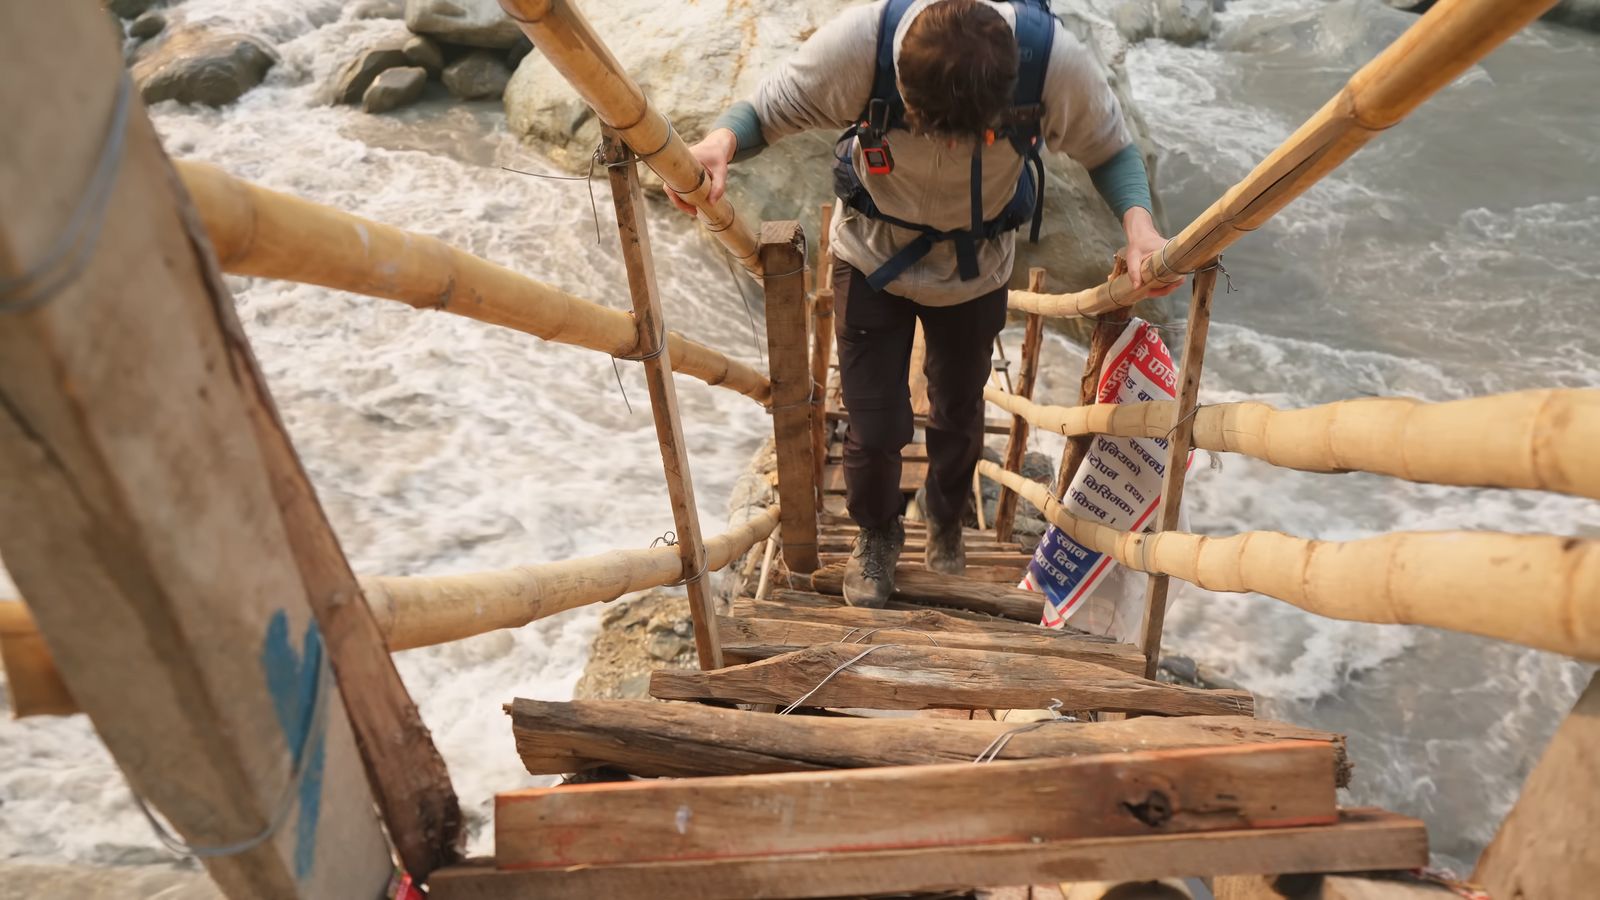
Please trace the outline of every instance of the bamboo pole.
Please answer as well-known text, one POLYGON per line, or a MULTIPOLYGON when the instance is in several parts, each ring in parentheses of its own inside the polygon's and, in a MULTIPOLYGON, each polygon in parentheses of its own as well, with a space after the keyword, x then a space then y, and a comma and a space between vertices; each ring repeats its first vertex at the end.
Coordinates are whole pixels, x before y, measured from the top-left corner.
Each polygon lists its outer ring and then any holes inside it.
POLYGON ((37 715, 69 715, 77 712, 79 708, 66 686, 34 619, 24 603, 17 600, 2 600, 0 604, 0 664, 4 670, 11 701, 12 713, 15 718, 37 715))
POLYGON ((1010 485, 1042 510, 1050 521, 1087 548, 1108 554, 1119 563, 1137 571, 1170 575, 1216 592, 1257 592, 1329 618, 1385 624, 1428 625, 1502 640, 1600 662, 1600 541, 1545 535, 1518 535, 1488 532, 1409 532, 1343 542, 1309 540, 1274 532, 1248 532, 1219 538, 1176 532, 1152 534, 1122 532, 1072 516, 1047 488, 983 460, 978 468, 985 476, 1010 485))
MULTIPOLYGON (((1034 392, 1043 337, 1043 317, 1029 313, 1027 317, 1015 394, 1024 399, 1031 399, 1034 392)), ((1009 471, 1020 471, 1026 452, 1029 434, 1027 420, 1021 416, 1013 415, 1004 454, 1004 467, 1009 471)), ((1002 487, 997 503, 994 526, 997 541, 1004 542, 1012 541, 1018 498, 1015 492, 1002 487)), ((1045 269, 1031 268, 1029 274, 1028 290, 1036 292, 1042 291, 1045 283, 1045 269)))
MULTIPOLYGON (((500 571, 447 576, 363 577, 362 585, 392 651, 455 641, 496 629, 519 627, 566 610, 593 603, 613 600, 629 593, 667 585, 682 579, 682 559, 675 546, 640 550, 615 550, 601 555, 500 571)), ((705 541, 707 572, 720 570, 773 532, 779 518, 779 507, 772 506, 726 533, 705 541)))
MULTIPOLYGON (((1196 407, 1217 272, 1216 265, 1200 268, 1194 277, 1184 350, 1178 373, 1177 422, 1169 432, 1159 513, 1151 531, 1162 532, 1177 530, 1192 439, 1192 415, 1196 407)), ((1169 576, 1152 572, 1147 579, 1141 640, 1139 646, 1146 659, 1145 678, 1155 678, 1159 662, 1162 633, 1169 589, 1169 576)))
POLYGON ((570 0, 499 0, 507 15, 517 22, 531 42, 594 110, 601 121, 614 129, 677 196, 696 207, 701 224, 747 269, 758 276, 761 272, 756 235, 749 224, 739 216, 725 195, 714 203, 709 200, 710 183, 705 172, 666 117, 660 113, 603 42, 590 23, 570 0))
MULTIPOLYGON (((1437 403, 1405 398, 1363 398, 1284 412, 1256 401, 1202 406, 1191 419, 1195 448, 1244 454, 1278 466, 1319 473, 1368 472, 1421 483, 1542 490, 1600 499, 1600 467, 1593 465, 1593 448, 1600 444, 1600 389, 1541 389, 1437 403)), ((986 399, 1042 428, 1067 435, 1104 434, 1130 437, 1162 437, 1170 431, 1177 420, 1175 401, 1066 407, 1042 406, 996 391, 985 391, 986 399)))
POLYGON ((813 456, 819 508, 821 504, 827 440, 826 396, 834 335, 834 293, 832 285, 832 269, 831 226, 834 207, 833 202, 821 205, 820 219, 818 280, 814 296, 811 370, 813 385, 812 412, 813 456))
MULTIPOLYGON (((617 356, 631 352, 636 339, 633 321, 626 313, 600 306, 452 247, 436 238, 400 229, 250 184, 204 163, 177 162, 177 168, 194 201, 224 272, 302 282, 402 302, 417 308, 441 310, 562 343, 580 346, 617 356)), ((755 369, 675 333, 668 336, 675 371, 740 392, 764 404, 770 401, 771 383, 755 369)))
POLYGON ((1342 89, 1248 175, 1143 264, 1143 285, 1136 290, 1126 274, 1082 292, 1055 295, 1031 292, 1012 292, 1010 308, 1055 317, 1091 316, 1131 306, 1148 296, 1153 287, 1174 283, 1226 249, 1245 234, 1256 229, 1384 130, 1393 126, 1512 35, 1556 4, 1554 0, 1440 0, 1400 37, 1352 76, 1342 89))

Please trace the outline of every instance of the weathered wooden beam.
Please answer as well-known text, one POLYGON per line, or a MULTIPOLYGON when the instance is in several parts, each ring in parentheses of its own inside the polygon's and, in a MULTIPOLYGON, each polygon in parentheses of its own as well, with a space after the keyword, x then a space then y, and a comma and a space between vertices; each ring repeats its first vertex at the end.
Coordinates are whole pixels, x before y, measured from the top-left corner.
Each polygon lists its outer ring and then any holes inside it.
POLYGON ((674 520, 676 545, 682 559, 681 578, 686 590, 699 663, 705 669, 719 668, 723 663, 714 621, 715 615, 707 581, 709 561, 702 536, 692 478, 666 338, 666 324, 657 284, 644 198, 632 150, 617 131, 605 125, 601 153, 607 169, 617 219, 621 249, 630 291, 638 339, 629 357, 642 360, 674 520))
POLYGON ((772 414, 778 465, 778 492, 783 513, 780 524, 783 558, 791 572, 805 574, 818 568, 817 549, 818 506, 814 475, 811 417, 813 394, 807 349, 803 275, 805 265, 804 236, 798 222, 764 222, 760 234, 760 257, 764 280, 769 363, 773 388, 772 414))
MULTIPOLYGON (((1040 595, 1011 586, 978 580, 970 577, 944 575, 930 572, 921 566, 908 564, 897 565, 892 600, 909 603, 925 603, 954 607, 1037 624, 1042 612, 1042 600, 1040 595)), ((811 590, 842 597, 844 564, 835 564, 812 573, 810 582, 811 590)))
MULTIPOLYGON (((1131 316, 1131 310, 1124 309, 1110 312, 1097 318, 1092 332, 1079 387, 1079 405, 1085 405, 1097 403, 1102 368, 1111 348, 1121 336, 1131 316)), ((1051 486, 1051 496, 1062 497, 1088 452, 1092 434, 1070 435, 1055 480, 1051 486)), ((1117 269, 1126 268, 1119 256, 1117 269)), ((1024 398, 1023 403, 1032 402, 1024 398)))
POLYGON ((4 668, 13 716, 18 718, 36 715, 70 715, 79 711, 57 668, 31 614, 20 600, 0 600, 0 662, 4 668))
MULTIPOLYGON (((1167 436, 1168 445, 1159 512, 1151 527, 1156 532, 1177 530, 1191 444, 1191 437, 1210 319, 1212 297, 1220 263, 1214 260, 1210 267, 1200 269, 1193 279, 1186 338, 1178 375, 1179 382, 1176 397, 1178 419, 1167 436)), ((1146 657, 1145 677, 1154 678, 1158 667, 1169 588, 1169 575, 1151 572, 1147 577, 1140 648, 1146 657)))
POLYGON ((1521 794, 1492 842, 1480 857, 1472 880, 1484 885, 1496 898, 1575 897, 1589 896, 1600 887, 1600 674, 1596 674, 1552 739, 1540 761, 1524 783, 1521 794))
POLYGON ((777 898, 855 896, 878 893, 955 890, 1010 881, 1140 880, 1175 875, 1201 877, 1245 873, 1415 868, 1427 864, 1427 834, 1421 821, 1375 810, 1343 810, 1336 825, 1292 828, 994 844, 981 846, 800 854, 736 859, 504 871, 485 860, 441 872, 432 883, 431 900, 588 900, 595 897, 647 896, 659 900, 745 900, 752 897, 777 898))
POLYGON ((873 718, 813 716, 781 716, 694 704, 645 701, 573 701, 568 703, 517 699, 508 707, 519 753, 530 774, 567 774, 605 765, 642 777, 728 775, 973 761, 1004 735, 1011 735, 996 751, 996 759, 1025 759, 1293 740, 1322 742, 1332 746, 1335 784, 1348 787, 1350 770, 1342 735, 1240 716, 1145 717, 1117 722, 1056 722, 1029 728, 988 718, 964 720, 911 717, 873 718))
POLYGON ((812 434, 815 481, 821 488, 827 456, 827 439, 828 431, 826 413, 827 386, 834 340, 834 312, 835 300, 832 282, 833 261, 831 247, 831 230, 834 202, 821 204, 820 210, 818 244, 818 276, 813 298, 813 338, 811 359, 812 397, 812 434))
POLYGON ((372 807, 382 805, 397 844, 419 876, 449 857, 454 800, 431 743, 394 670, 282 430, 176 176, 124 70, 122 55, 98 4, 0 5, 0 160, 0 381, 0 553, 45 637, 73 700, 82 706, 131 785, 188 843, 210 847, 268 836, 252 848, 203 860, 210 874, 232 898, 369 897, 381 893, 391 870, 390 851, 372 807), (389 771, 397 757, 410 759, 414 773, 389 771), (387 673, 371 667, 369 633, 387 673), (373 774, 370 787, 358 740, 373 774))
POLYGON ((542 868, 735 858, 768 855, 918 848, 1331 824, 1337 821, 1331 746, 1315 742, 1274 743, 1103 754, 1046 759, 733 776, 535 788, 497 794, 494 820, 496 864, 502 869, 542 868))
POLYGON ((725 654, 729 662, 750 662, 804 649, 817 644, 829 643, 925 645, 944 648, 1058 657, 1092 663, 1135 675, 1144 675, 1144 658, 1136 649, 1124 644, 1078 640, 1067 634, 1032 634, 963 632, 942 632, 937 635, 918 628, 866 627, 777 619, 718 617, 719 638, 726 645, 725 654))
MULTIPOLYGON (((1026 317, 1026 325, 1021 351, 1020 367, 1015 385, 1015 395, 1027 399, 1032 399, 1036 382, 1044 328, 1043 317, 1030 313, 1026 317)), ((1020 472, 1027 448, 1029 424, 1022 416, 1013 416, 1003 456, 1003 465, 1007 470, 1020 472)), ((1012 538, 1019 497, 1014 492, 1002 487, 996 508, 994 530, 998 540, 1009 542, 1012 538)), ((1036 293, 1044 291, 1045 269, 1032 267, 1029 272, 1028 290, 1036 293)))
POLYGON ((746 599, 735 599, 731 609, 732 616, 824 623, 867 629, 885 627, 944 633, 1041 635, 1070 638, 1083 642, 1118 643, 1111 636, 1086 634, 1070 628, 1052 629, 1036 624, 955 610, 937 610, 906 605, 877 609, 845 606, 835 597, 789 590, 777 590, 772 593, 772 602, 758 602, 746 599))
POLYGON ((1262 875, 1225 876, 1215 879, 1212 886, 1215 900, 1460 900, 1465 895, 1442 884, 1426 880, 1408 871, 1395 871, 1342 875, 1300 874, 1282 876, 1262 875))
POLYGON ((658 699, 711 700, 788 705, 806 696, 806 706, 872 709, 1045 709, 1060 700, 1062 709, 1140 712, 1162 715, 1253 715, 1253 700, 1248 692, 1232 690, 1201 690, 1136 678, 1103 666, 1057 658, 903 645, 827 644, 757 662, 706 672, 659 670, 652 674, 649 693, 658 699))

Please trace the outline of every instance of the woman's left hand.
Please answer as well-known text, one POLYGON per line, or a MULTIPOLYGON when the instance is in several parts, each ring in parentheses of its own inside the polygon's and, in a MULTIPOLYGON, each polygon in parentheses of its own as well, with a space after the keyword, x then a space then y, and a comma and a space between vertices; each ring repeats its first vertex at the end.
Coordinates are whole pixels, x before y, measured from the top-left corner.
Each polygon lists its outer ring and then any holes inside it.
MULTIPOLYGON (((1150 212, 1142 207, 1135 207, 1124 214, 1123 225, 1127 240, 1124 256, 1129 266, 1129 276, 1135 288, 1141 287, 1144 276, 1143 266, 1147 258, 1161 250, 1167 242, 1154 225, 1150 212)), ((1158 297, 1169 294, 1182 284, 1182 279, 1166 284, 1158 284, 1152 287, 1149 296, 1158 297)))

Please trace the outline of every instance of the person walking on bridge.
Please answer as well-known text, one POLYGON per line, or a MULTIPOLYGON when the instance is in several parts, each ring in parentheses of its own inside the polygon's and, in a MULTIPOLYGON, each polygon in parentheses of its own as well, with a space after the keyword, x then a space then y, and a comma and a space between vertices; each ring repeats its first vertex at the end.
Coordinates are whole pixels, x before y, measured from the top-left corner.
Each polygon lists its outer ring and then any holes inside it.
MULTIPOLYGON (((929 413, 925 432, 929 464, 923 503, 927 521, 926 567, 939 573, 960 574, 965 568, 962 525, 983 443, 984 399, 993 343, 1005 323, 1016 230, 1027 225, 1035 241, 1042 220, 1043 149, 1062 151, 1087 168, 1098 191, 1124 225, 1127 260, 1137 285, 1142 262, 1166 243, 1153 223, 1147 171, 1106 78, 1085 48, 1050 14, 1045 0, 882 0, 845 11, 814 33, 796 53, 761 83, 752 99, 729 108, 690 151, 709 173, 713 203, 725 190, 729 163, 785 136, 813 129, 844 129, 835 148, 834 184, 839 200, 832 236, 838 353, 844 404, 850 418, 843 459, 849 513, 860 529, 843 584, 850 604, 877 607, 888 601, 903 540, 900 454, 915 430, 907 378, 916 322, 923 324, 929 413)), ((694 209, 668 191, 681 210, 694 209)))

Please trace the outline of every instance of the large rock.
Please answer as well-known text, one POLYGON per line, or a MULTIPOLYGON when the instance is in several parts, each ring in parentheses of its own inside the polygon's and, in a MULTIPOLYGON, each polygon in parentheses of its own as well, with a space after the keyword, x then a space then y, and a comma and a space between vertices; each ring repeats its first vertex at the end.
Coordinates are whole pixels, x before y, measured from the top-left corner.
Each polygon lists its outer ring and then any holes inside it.
POLYGON ((430 38, 420 35, 412 35, 403 45, 403 54, 410 64, 423 68, 431 75, 438 75, 445 65, 444 54, 438 43, 430 38))
POLYGON ((1135 43, 1154 37, 1185 46, 1200 43, 1208 38, 1213 20, 1213 3, 1209 0, 1121 0, 1121 2, 1096 3, 1116 25, 1119 32, 1125 40, 1135 43))
POLYGON ((201 29, 187 29, 170 34, 135 63, 132 74, 146 104, 175 99, 182 103, 223 106, 233 102, 246 91, 260 83, 279 57, 261 40, 246 34, 213 32, 201 29))
POLYGON ((166 28, 166 19, 160 12, 150 11, 141 15, 129 25, 128 33, 130 37, 141 40, 145 40, 154 37, 166 28))
POLYGON ((146 12, 155 4, 155 0, 108 0, 106 6, 114 13, 124 19, 134 19, 146 12))
POLYGON ((503 95, 512 73, 504 61, 501 54, 483 50, 475 50, 445 66, 441 79, 448 90, 457 97, 465 100, 496 99, 503 95))
POLYGON ((406 0, 405 23, 413 33, 427 35, 448 43, 505 50, 515 44, 521 32, 516 23, 505 15, 497 0, 406 0))
POLYGON ((1600 33, 1600 0, 1564 0, 1544 16, 1548 20, 1600 33))
MULTIPOLYGON (((660 16, 657 2, 615 0, 585 7, 597 31, 687 141, 697 140, 725 107, 752 94, 763 75, 779 66, 812 32, 856 0, 818 0, 812 3, 754 2, 747 5, 683 4, 669 17, 660 16), (703 60, 720 61, 710 69, 703 60)), ((1049 268, 1051 290, 1080 289, 1103 281, 1113 255, 1123 244, 1122 230, 1094 189, 1084 169, 1059 153, 1049 155, 1044 234, 1038 247, 1020 240, 1014 285, 1024 285, 1029 265, 1049 268)), ((814 223, 818 204, 831 200, 832 133, 814 132, 786 139, 734 167, 729 194, 743 214, 755 220, 796 218, 814 223)), ((582 172, 599 140, 599 125, 588 106, 537 51, 522 61, 505 93, 509 126, 573 172, 582 172)), ((1148 160, 1154 151, 1128 89, 1121 65, 1127 45, 1113 23, 1080 0, 1055 0, 1054 10, 1105 67, 1148 160)))
POLYGON ((323 89, 324 101, 333 104, 352 104, 361 102, 367 90, 382 73, 387 70, 412 65, 401 44, 395 43, 366 50, 350 61, 337 73, 323 89))
POLYGON ((365 112, 376 114, 390 111, 412 103, 420 97, 428 80, 428 71, 419 67, 390 68, 380 73, 363 94, 362 105, 365 112))

